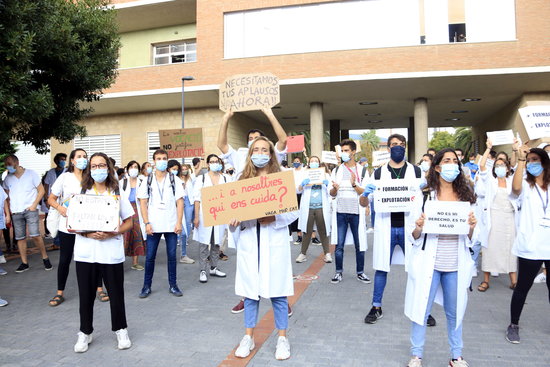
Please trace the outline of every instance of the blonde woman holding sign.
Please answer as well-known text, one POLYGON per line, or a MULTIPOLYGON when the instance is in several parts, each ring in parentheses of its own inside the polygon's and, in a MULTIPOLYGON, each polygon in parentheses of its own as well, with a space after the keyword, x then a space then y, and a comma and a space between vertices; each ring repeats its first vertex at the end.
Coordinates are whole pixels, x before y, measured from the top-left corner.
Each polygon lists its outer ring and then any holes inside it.
MULTIPOLYGON (((467 304, 467 292, 470 285, 474 263, 470 254, 470 248, 475 238, 476 219, 472 211, 468 217, 469 234, 424 234, 423 230, 425 218, 422 201, 417 201, 418 205, 415 212, 416 222, 407 224, 406 235, 412 243, 408 259, 408 275, 405 304, 405 315, 411 319, 411 357, 408 367, 421 367, 422 362, 427 320, 436 296, 443 301, 447 322, 447 331, 451 354, 450 367, 467 367, 468 363, 462 357, 463 342, 462 337, 462 322, 467 304)), ((438 152, 434 158, 428 176, 429 200, 448 201, 450 209, 453 202, 464 202, 475 203, 475 196, 465 176, 461 174, 461 165, 454 150, 449 148, 438 152)))
MULTIPOLYGON (((276 327, 279 335, 275 355, 276 359, 281 360, 290 358, 290 347, 286 334, 288 326, 288 297, 294 294, 293 285, 290 247, 288 235, 288 225, 298 218, 298 211, 239 222, 235 219, 230 222, 230 245, 237 248, 237 267, 235 283, 236 294, 245 298, 244 305, 244 313, 246 333, 235 352, 235 357, 246 358, 255 347, 253 336, 258 317, 260 297, 271 299, 276 327)), ((266 137, 257 137, 251 145, 240 180, 267 175, 281 171, 276 155, 274 145, 266 137)))

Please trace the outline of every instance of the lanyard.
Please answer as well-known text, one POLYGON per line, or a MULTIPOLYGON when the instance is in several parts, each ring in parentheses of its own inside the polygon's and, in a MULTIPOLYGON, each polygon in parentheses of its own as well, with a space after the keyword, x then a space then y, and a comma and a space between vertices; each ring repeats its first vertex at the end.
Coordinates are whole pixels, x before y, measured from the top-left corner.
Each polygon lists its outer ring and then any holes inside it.
POLYGON ((549 201, 548 188, 546 191, 546 203, 545 203, 539 190, 537 184, 535 184, 535 187, 540 199, 542 203, 544 214, 546 215, 547 208, 548 208, 549 201))
POLYGON ((162 183, 162 190, 160 189, 160 185, 156 176, 155 175, 155 179, 157 183, 157 190, 158 188, 161 204, 165 204, 164 203, 163 197, 165 188, 165 183, 167 178, 166 175, 162 183))
MULTIPOLYGON (((112 195, 110 191, 111 190, 107 188, 107 195, 111 195, 112 196, 116 199, 117 199, 117 196, 116 195, 112 195)), ((96 195, 102 195, 102 194, 98 192, 94 184, 93 187, 93 188, 96 195)))
MULTIPOLYGON (((357 167, 357 165, 355 165, 355 177, 357 182, 359 182, 359 177, 357 167)), ((353 175, 353 171, 346 165, 344 163, 344 165, 351 174, 353 175)))

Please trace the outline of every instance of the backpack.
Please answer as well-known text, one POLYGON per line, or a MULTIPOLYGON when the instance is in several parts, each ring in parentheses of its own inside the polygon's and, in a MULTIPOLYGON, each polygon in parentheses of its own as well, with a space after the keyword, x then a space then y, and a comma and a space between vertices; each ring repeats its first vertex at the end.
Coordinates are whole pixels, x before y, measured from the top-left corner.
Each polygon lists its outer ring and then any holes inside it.
MULTIPOLYGON (((176 192, 175 186, 175 182, 174 175, 170 173, 168 173, 172 190, 174 196, 175 198, 175 190, 176 192)), ((149 175, 147 179, 147 191, 149 198, 151 194, 151 187, 153 176, 154 175, 149 175)))
MULTIPOLYGON (((361 174, 361 180, 358 182, 360 183, 362 182, 366 173, 367 169, 367 167, 363 167, 361 174)), ((341 165, 337 166, 335 171, 335 175, 337 175, 338 171, 340 167, 340 166, 341 165)))

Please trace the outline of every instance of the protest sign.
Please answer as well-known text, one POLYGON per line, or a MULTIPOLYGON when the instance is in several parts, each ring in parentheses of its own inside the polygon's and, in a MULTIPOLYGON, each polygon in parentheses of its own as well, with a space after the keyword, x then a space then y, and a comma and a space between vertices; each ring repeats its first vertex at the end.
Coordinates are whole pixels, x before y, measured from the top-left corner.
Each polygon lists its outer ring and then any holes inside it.
POLYGON ((424 224, 423 233, 444 234, 469 234, 469 229, 468 219, 471 209, 469 202, 455 202, 445 201, 427 200, 424 206, 424 213, 426 218, 424 224))
POLYGON ((287 153, 295 153, 302 152, 305 146, 305 144, 304 135, 296 135, 294 136, 288 136, 287 139, 287 153))
POLYGON ((342 152, 342 149, 340 145, 335 145, 335 147, 334 145, 335 151, 337 155, 337 156, 341 156, 342 152))
POLYGON ((290 170, 229 183, 203 188, 201 193, 202 199, 202 210, 204 221, 204 226, 227 224, 233 219, 241 221, 281 214, 298 210, 297 199, 295 192, 294 172, 290 170))
POLYGON ((386 151, 375 151, 373 152, 372 153, 372 166, 375 167, 380 166, 390 161, 390 152, 386 151))
POLYGON ((338 164, 338 161, 336 156, 336 152, 328 151, 322 151, 321 158, 321 162, 331 164, 338 164))
POLYGON ((352 139, 356 144, 356 154, 361 152, 362 151, 361 148, 361 140, 358 140, 352 139))
POLYGON ((276 105, 280 102, 280 97, 279 78, 270 73, 261 73, 257 74, 242 74, 233 76, 228 78, 220 85, 219 94, 219 108, 225 112, 230 109, 235 112, 257 110, 264 108, 270 108, 276 105))
POLYGON ((377 189, 374 192, 374 205, 376 212, 386 213, 391 212, 408 212, 412 210, 416 201, 418 200, 422 200, 422 193, 420 189, 420 179, 401 179, 397 180, 389 179, 385 180, 377 180, 375 184, 377 189))
POLYGON ((314 185, 318 185, 322 184, 322 181, 325 180, 325 169, 323 168, 319 168, 315 169, 307 169, 306 172, 307 176, 310 180, 310 182, 308 186, 314 185))
POLYGON ((539 105, 537 106, 530 106, 518 109, 519 112, 526 130, 530 140, 541 138, 550 137, 550 105, 539 105))
POLYGON ((120 220, 119 208, 120 206, 119 200, 113 196, 109 195, 88 195, 81 194, 73 196, 70 200, 67 212, 67 229, 71 232, 96 231, 113 232, 118 231, 120 220))
POLYGON ((201 157, 204 155, 203 134, 202 128, 189 128, 185 129, 159 130, 159 136, 161 148, 167 151, 169 159, 176 158, 197 157, 201 157))
POLYGON ((487 136, 491 141, 493 145, 493 146, 504 145, 510 145, 514 143, 514 134, 512 130, 510 129, 511 130, 507 130, 497 131, 487 132, 487 136))

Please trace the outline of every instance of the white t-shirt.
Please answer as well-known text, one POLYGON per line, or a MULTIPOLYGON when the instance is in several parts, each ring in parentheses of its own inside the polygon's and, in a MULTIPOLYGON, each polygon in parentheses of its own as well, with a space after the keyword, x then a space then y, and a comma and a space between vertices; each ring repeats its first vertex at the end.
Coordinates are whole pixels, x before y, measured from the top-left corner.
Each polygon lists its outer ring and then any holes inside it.
MULTIPOLYGON (((101 241, 81 236, 77 234, 75 239, 74 254, 74 260, 81 262, 107 264, 116 264, 124 262, 125 258, 123 235, 121 234, 106 240, 101 241)), ((120 215, 121 221, 132 216, 135 212, 127 198, 119 196, 120 204, 120 215)), ((86 190, 86 194, 93 195, 97 195, 94 189, 86 190)), ((105 191, 102 195, 112 195, 112 193, 105 191)))
POLYGON ((38 193, 37 188, 41 183, 40 178, 36 172, 26 168, 21 177, 17 178, 14 174, 8 174, 4 180, 3 187, 5 190, 9 190, 10 210, 13 213, 21 213, 31 206, 34 202, 38 193))
POLYGON ((137 191, 137 197, 140 199, 148 199, 148 219, 151 224, 153 232, 158 233, 173 233, 177 222, 177 212, 176 201, 185 196, 182 182, 178 177, 174 177, 175 189, 175 194, 174 196, 168 172, 159 186, 156 175, 153 175, 150 191, 150 196, 149 198, 147 180, 142 181, 137 191))
MULTIPOLYGON (((53 194, 59 198, 58 203, 63 206, 68 207, 70 198, 74 195, 81 193, 81 183, 73 172, 65 172, 59 176, 59 177, 50 188, 52 194, 53 194)), ((66 229, 67 218, 61 217, 59 221, 59 226, 58 230, 65 233, 71 233, 66 229)))

